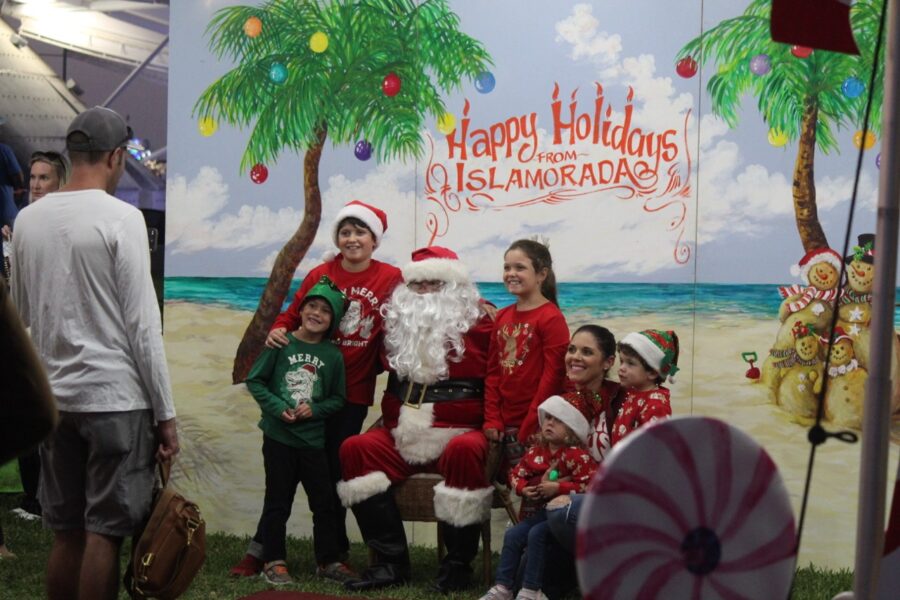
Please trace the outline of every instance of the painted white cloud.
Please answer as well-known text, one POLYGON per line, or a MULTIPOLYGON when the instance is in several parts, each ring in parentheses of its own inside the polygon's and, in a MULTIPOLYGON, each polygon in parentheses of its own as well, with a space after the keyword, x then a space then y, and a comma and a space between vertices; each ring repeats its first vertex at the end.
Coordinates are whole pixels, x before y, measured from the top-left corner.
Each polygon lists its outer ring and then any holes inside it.
POLYGON ((268 246, 279 240, 287 240, 298 227, 302 218, 302 212, 293 208, 271 209, 265 206, 242 205, 234 212, 224 212, 229 206, 229 189, 218 169, 205 165, 191 181, 181 175, 170 176, 167 186, 167 245, 173 253, 191 253, 209 249, 221 249, 238 250, 268 246))
POLYGON ((572 14, 565 19, 556 23, 557 41, 569 43, 572 47, 570 55, 573 59, 588 59, 603 65, 610 64, 616 61, 622 50, 621 37, 617 34, 611 35, 599 29, 600 24, 597 18, 592 13, 593 7, 588 4, 576 4, 573 8, 572 14))

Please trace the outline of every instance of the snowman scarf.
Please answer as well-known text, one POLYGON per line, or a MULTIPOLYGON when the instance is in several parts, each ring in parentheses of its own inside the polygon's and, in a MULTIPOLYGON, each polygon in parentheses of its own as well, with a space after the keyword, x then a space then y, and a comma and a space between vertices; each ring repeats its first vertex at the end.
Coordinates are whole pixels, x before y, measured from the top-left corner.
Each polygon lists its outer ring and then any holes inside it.
POLYGON ((841 305, 845 305, 854 303, 859 304, 872 304, 872 293, 857 293, 852 290, 847 289, 843 293, 839 301, 841 305))
POLYGON ((790 297, 799 295, 800 296, 788 304, 788 308, 792 314, 805 308, 814 300, 820 300, 826 302, 832 302, 837 296, 837 289, 825 290, 821 290, 813 286, 803 287, 797 284, 790 286, 779 287, 779 293, 781 297, 786 299, 790 297))

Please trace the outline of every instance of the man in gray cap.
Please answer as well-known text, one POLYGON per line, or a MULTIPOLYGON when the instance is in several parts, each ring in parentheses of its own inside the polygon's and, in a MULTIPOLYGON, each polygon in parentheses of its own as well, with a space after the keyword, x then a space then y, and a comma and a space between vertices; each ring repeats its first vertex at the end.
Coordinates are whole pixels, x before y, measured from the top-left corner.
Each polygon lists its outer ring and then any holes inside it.
POLYGON ((124 537, 133 535, 149 512, 156 459, 171 459, 179 450, 170 381, 163 348, 160 316, 150 273, 149 243, 141 211, 111 196, 124 170, 126 146, 133 133, 122 117, 110 109, 95 107, 78 115, 68 129, 66 144, 72 163, 72 177, 64 187, 20 211, 12 257, 12 295, 23 322, 31 328, 32 337, 47 372, 60 414, 59 428, 41 445, 41 478, 39 494, 45 525, 54 531, 54 543, 48 563, 48 598, 115 599, 118 592, 120 547, 124 537))

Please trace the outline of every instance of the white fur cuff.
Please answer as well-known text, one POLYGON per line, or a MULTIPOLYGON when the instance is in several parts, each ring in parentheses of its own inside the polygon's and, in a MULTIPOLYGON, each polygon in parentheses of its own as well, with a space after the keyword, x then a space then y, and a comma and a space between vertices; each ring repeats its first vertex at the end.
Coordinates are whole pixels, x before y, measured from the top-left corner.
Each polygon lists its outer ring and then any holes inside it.
POLYGON ((434 502, 435 514, 438 519, 456 527, 461 527, 484 522, 490 518, 490 512, 494 488, 490 487, 472 490, 447 487, 443 481, 434 486, 434 502))
POLYGON ((348 508, 380 493, 387 491, 390 487, 391 483, 386 474, 380 471, 375 471, 365 475, 354 478, 348 481, 341 481, 337 483, 337 493, 341 501, 343 506, 348 508))

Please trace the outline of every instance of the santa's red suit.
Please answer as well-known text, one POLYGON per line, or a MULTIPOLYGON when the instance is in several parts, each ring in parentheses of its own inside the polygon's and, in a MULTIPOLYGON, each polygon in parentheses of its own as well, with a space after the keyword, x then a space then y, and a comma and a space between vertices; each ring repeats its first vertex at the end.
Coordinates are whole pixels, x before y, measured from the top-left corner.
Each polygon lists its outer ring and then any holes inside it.
POLYGON ((357 579, 344 584, 352 590, 365 590, 403 583, 410 577, 408 547, 400 515, 390 487, 418 472, 437 472, 445 479, 434 488, 434 508, 447 550, 434 585, 435 591, 448 592, 466 588, 472 572, 470 564, 477 552, 480 524, 489 518, 493 489, 485 474, 488 443, 482 431, 484 404, 484 384, 492 322, 484 313, 478 292, 453 251, 433 246, 413 252, 413 262, 403 268, 404 285, 396 287, 384 309, 386 362, 391 372, 382 402, 383 427, 346 439, 340 450, 343 480, 336 487, 343 504, 352 509, 366 544, 376 553, 376 562, 357 579))
POLYGON ((489 516, 493 487, 486 481, 485 470, 487 441, 481 430, 483 415, 483 382, 486 372, 486 357, 492 326, 490 318, 483 317, 464 335, 465 351, 461 362, 449 362, 449 385, 439 381, 433 388, 437 402, 430 402, 427 396, 421 406, 415 405, 421 395, 421 386, 401 381, 393 372, 382 400, 383 427, 350 438, 341 446, 341 461, 344 480, 338 484, 338 492, 345 505, 349 507, 380 492, 418 472, 435 472, 444 476, 444 481, 435 487, 435 514, 441 520, 458 527, 484 522, 489 516), (468 388, 475 394, 451 400, 439 400, 441 389, 451 390, 447 395, 457 395, 468 388), (408 390, 409 403, 404 405, 400 395, 407 395, 408 390))

